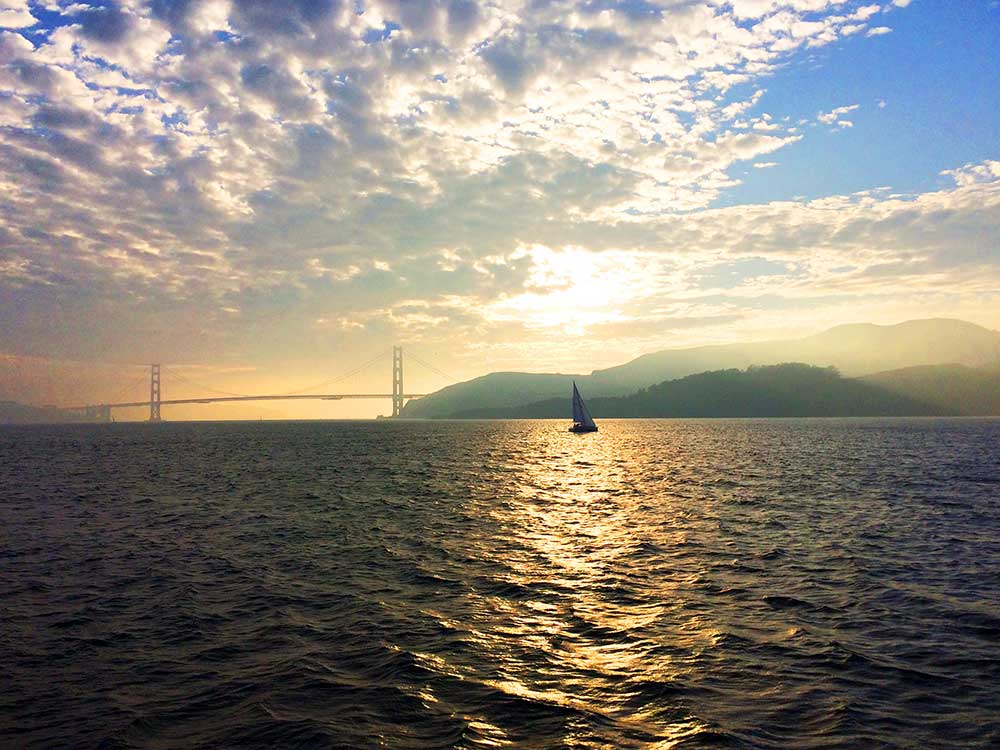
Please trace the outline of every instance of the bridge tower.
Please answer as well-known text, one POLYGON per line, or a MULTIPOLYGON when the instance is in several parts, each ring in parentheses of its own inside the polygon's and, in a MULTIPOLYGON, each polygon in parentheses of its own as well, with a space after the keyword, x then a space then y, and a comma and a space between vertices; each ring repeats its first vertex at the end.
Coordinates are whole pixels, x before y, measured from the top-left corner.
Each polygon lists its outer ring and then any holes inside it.
POLYGON ((149 422, 161 422, 160 408, 161 392, 160 364, 151 364, 150 397, 150 413, 149 422))
POLYGON ((393 346, 393 375, 392 408, 392 417, 399 417, 404 404, 403 377, 403 369, 402 346, 393 346))

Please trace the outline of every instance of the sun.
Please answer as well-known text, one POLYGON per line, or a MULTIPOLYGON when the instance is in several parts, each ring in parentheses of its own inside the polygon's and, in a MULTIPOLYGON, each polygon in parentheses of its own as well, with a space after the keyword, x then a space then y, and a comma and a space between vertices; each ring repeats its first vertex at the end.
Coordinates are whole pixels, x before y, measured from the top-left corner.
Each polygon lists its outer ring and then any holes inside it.
POLYGON ((552 249, 542 245, 519 248, 512 258, 531 257, 532 269, 521 292, 506 297, 489 306, 484 313, 493 321, 517 321, 531 329, 558 329, 567 334, 582 335, 593 325, 624 320, 623 307, 645 288, 641 264, 636 257, 615 251, 593 252, 574 246, 552 249))

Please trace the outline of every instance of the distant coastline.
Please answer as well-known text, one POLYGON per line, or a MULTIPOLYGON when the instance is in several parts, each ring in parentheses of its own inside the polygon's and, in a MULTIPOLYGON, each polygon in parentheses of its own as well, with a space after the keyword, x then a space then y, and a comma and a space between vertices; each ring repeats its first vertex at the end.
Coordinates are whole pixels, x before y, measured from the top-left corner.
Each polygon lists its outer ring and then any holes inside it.
POLYGON ((496 372, 452 385, 405 405, 403 418, 525 417, 566 416, 571 385, 575 381, 596 416, 743 416, 984 415, 1000 414, 1000 333, 965 321, 941 318, 909 321, 893 325, 845 324, 801 339, 723 344, 650 352, 620 365, 585 374, 496 372), (835 367, 845 383, 800 370, 798 380, 791 371, 751 371, 746 368, 786 365, 793 363, 820 369, 835 367), (780 383, 792 391, 816 389, 815 400, 781 390, 780 383))
MULTIPOLYGON (((1000 416, 1000 373, 953 366, 945 368, 924 368, 925 377, 903 377, 898 373, 886 373, 864 378, 845 378, 834 368, 823 368, 797 363, 712 371, 660 383, 627 396, 588 399, 594 418, 817 417, 917 416, 1000 416), (942 371, 951 376, 948 385, 960 381, 964 388, 929 388, 928 380, 941 380, 942 371)), ((567 415, 567 399, 547 399, 516 407, 472 409, 453 413, 452 418, 559 418, 567 415)))
MULTIPOLYGON (((922 366, 857 378, 845 378, 833 367, 824 368, 798 363, 711 371, 659 383, 625 396, 587 399, 594 418, 734 418, 1000 416, 1000 369, 974 368, 958 365, 922 366)), ((518 406, 467 409, 429 419, 549 419, 568 418, 568 397, 544 399, 518 406)), ((33 407, 11 402, 0 402, 0 424, 40 424, 88 422, 80 413, 49 407, 33 407)))
MULTIPOLYGON (((944 416, 1000 416, 1000 333, 965 321, 944 318, 908 321, 894 325, 853 324, 838 326, 804 339, 741 343, 664 350, 643 355, 621 365, 585 374, 493 372, 406 402, 400 416, 405 419, 567 418, 571 386, 576 381, 596 418, 705 417, 944 416)), ((89 417, 77 411, 0 401, 0 424, 65 423, 89 422, 89 417)))
POLYGON ((82 423, 90 421, 80 413, 62 409, 52 406, 46 406, 38 407, 10 401, 0 401, 0 424, 43 424, 82 423))

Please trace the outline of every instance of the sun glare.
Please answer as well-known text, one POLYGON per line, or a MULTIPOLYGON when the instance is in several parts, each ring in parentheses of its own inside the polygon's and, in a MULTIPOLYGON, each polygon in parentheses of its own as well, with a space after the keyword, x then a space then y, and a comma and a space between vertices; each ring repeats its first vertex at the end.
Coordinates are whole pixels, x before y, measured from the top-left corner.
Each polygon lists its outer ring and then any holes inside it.
POLYGON ((555 250, 539 244, 519 249, 514 258, 530 256, 533 267, 521 293, 501 299, 487 308, 486 315, 494 321, 517 321, 532 329, 558 329, 569 335, 582 335, 590 326, 624 320, 623 306, 636 297, 643 295, 645 289, 646 263, 634 255, 608 251, 603 253, 591 252, 575 246, 568 246, 555 250))

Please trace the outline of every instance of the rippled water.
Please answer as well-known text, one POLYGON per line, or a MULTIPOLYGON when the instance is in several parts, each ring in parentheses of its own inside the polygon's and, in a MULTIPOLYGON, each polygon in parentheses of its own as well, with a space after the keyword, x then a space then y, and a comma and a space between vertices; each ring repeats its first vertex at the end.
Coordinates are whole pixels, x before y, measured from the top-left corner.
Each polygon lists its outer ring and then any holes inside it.
POLYGON ((376 748, 1000 748, 1000 420, 604 421, 596 435, 571 435, 562 422, 280 423, 86 425, 0 429, 0 743, 3 747, 206 748, 235 747, 376 748))

